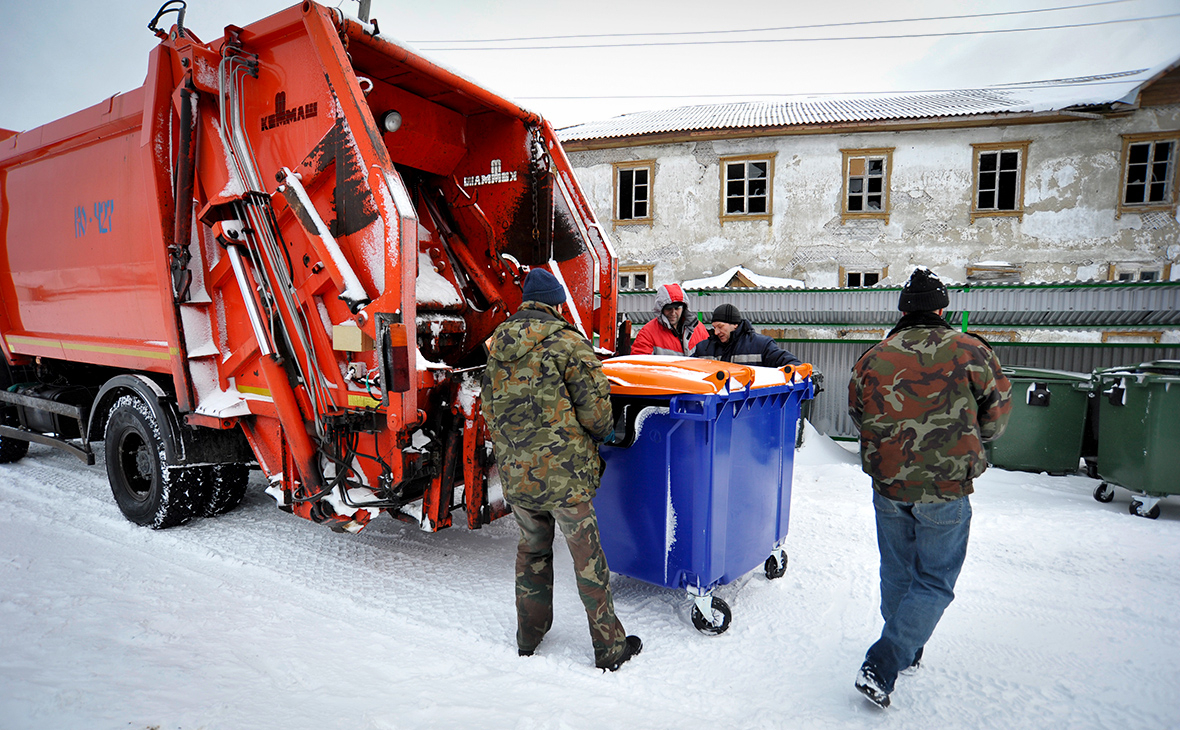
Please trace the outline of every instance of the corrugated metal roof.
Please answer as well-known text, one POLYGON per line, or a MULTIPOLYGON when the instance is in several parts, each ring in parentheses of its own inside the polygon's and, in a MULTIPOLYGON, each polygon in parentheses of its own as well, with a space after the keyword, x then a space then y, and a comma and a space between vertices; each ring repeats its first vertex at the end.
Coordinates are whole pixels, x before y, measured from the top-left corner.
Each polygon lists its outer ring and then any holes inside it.
POLYGON ((673 132, 772 127, 866 121, 931 118, 1029 110, 1031 103, 1027 96, 1006 90, 969 90, 853 98, 774 102, 756 101, 691 106, 626 114, 615 118, 581 124, 559 130, 561 141, 598 139, 673 132))

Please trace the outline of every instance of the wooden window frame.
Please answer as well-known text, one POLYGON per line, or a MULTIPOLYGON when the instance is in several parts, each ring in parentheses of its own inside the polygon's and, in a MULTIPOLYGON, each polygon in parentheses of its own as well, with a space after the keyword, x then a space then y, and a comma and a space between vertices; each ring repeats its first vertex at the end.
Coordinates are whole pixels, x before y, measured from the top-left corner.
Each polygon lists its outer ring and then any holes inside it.
POLYGON ((1171 274, 1171 262, 1149 263, 1134 263, 1130 262, 1120 263, 1109 264, 1107 276, 1107 281, 1123 281, 1119 278, 1119 274, 1134 272, 1135 278, 1127 281, 1129 283, 1142 281, 1141 277, 1143 270, 1159 272, 1160 277, 1149 281, 1169 281, 1171 274))
POLYGON ((639 289, 632 287, 624 289, 619 281, 619 291, 641 291, 655 289, 654 280, 654 264, 651 265, 627 265, 618 267, 618 276, 621 277, 625 275, 645 274, 647 278, 647 286, 643 289, 639 289))
POLYGON ((776 152, 769 153, 727 156, 719 157, 720 194, 719 215, 721 223, 740 221, 771 221, 773 216, 773 188, 776 152), (767 208, 765 213, 726 213, 727 191, 727 168, 729 164, 740 162, 746 163, 762 161, 767 163, 767 181, 766 202, 767 208))
POLYGON ((612 163, 612 222, 614 226, 627 225, 644 225, 651 226, 654 222, 654 180, 657 162, 653 159, 645 160, 618 162, 612 163), (625 219, 619 217, 620 207, 620 175, 623 171, 645 169, 648 174, 647 216, 643 217, 629 218, 625 219))
MULTIPOLYGON (((851 273, 859 274, 874 273, 878 273, 878 282, 870 286, 876 286, 888 276, 888 271, 889 267, 887 265, 883 267, 874 269, 862 266, 852 267, 838 266, 838 279, 840 288, 853 288, 848 286, 848 275, 851 273)), ((869 288, 862 284, 854 288, 869 288)))
POLYGON ((840 206, 842 224, 850 220, 883 220, 887 226, 890 218, 891 197, 890 190, 892 170, 892 156, 895 148, 880 148, 842 149, 842 188, 840 206), (881 211, 850 211, 848 206, 850 169, 851 161, 863 158, 885 158, 884 170, 881 194, 883 198, 881 211))
POLYGON ((972 144, 972 190, 970 220, 972 224, 977 218, 990 217, 1014 217, 1022 221, 1024 210, 1024 195, 1026 178, 1028 151, 1031 140, 1022 141, 972 144), (980 188, 980 158, 983 153, 1016 151, 1020 154, 1015 208, 1011 210, 983 209, 978 207, 980 188))
POLYGON ((1175 212, 1180 192, 1180 176, 1177 169, 1180 158, 1180 131, 1127 134, 1121 135, 1123 144, 1120 162, 1120 179, 1117 191, 1118 197, 1116 219, 1121 217, 1124 213, 1139 213, 1157 211, 1175 212), (1171 178, 1167 187, 1170 200, 1161 203, 1125 204, 1130 148, 1134 143, 1171 141, 1173 145, 1169 171, 1171 178))
MULTIPOLYGON (((1123 330, 1121 331, 1109 331, 1101 333, 1101 342, 1105 344, 1108 343, 1118 343, 1119 341, 1147 339, 1158 345, 1162 341, 1163 332, 1156 330, 1123 330)), ((1136 342, 1128 344, 1141 344, 1136 342)))

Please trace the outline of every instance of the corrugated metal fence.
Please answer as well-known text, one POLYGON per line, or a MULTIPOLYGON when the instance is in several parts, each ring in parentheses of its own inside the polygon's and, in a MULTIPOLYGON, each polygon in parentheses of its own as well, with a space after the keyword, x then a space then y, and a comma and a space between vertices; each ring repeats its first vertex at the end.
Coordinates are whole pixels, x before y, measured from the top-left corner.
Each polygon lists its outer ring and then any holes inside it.
MULTIPOLYGON (((1140 283, 1024 285, 992 285, 951 287, 948 320, 959 326, 965 313, 970 328, 1016 327, 1021 341, 1012 343, 992 342, 1003 365, 1084 372, 1097 368, 1134 364, 1150 360, 1180 359, 1180 282, 1140 283), (1161 344, 1061 341, 1062 330, 1077 329, 1079 339, 1097 340, 1096 332, 1126 332, 1129 327, 1161 334, 1161 344), (1055 341, 1046 342, 1050 330, 1055 341)), ((690 306, 707 316, 719 303, 732 302, 758 329, 772 332, 790 331, 792 336, 778 337, 780 344, 823 374, 823 390, 811 405, 810 420, 819 431, 838 438, 856 438, 856 429, 847 414, 847 389, 851 368, 860 355, 877 340, 869 332, 890 330, 900 316, 896 309, 899 289, 769 291, 732 289, 691 292, 690 306), (844 339, 840 327, 853 327, 844 339)), ((639 326, 654 316, 655 292, 624 292, 619 296, 619 312, 639 326)))

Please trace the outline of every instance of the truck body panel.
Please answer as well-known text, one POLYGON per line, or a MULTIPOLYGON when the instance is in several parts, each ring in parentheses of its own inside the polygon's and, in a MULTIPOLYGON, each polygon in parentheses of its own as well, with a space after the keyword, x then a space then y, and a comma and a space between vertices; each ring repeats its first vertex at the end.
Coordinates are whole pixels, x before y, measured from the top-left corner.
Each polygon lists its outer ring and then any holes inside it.
MULTIPOLYGON (((382 510, 413 519, 431 531, 449 525, 452 508, 463 505, 473 528, 507 511, 488 487, 490 460, 477 398, 485 338, 519 305, 526 269, 545 266, 567 285, 569 319, 605 351, 614 348, 617 269, 613 252, 581 193, 553 131, 540 117, 435 64, 334 9, 306 2, 242 28, 227 25, 223 39, 204 44, 178 22, 152 53, 144 86, 32 131, 0 139, 0 343, 10 372, 5 387, 34 376, 93 389, 121 374, 147 375, 163 391, 108 388, 89 414, 88 438, 99 439, 118 395, 160 400, 190 448, 168 449, 170 469, 196 469, 184 454, 234 453, 233 448, 205 448, 219 431, 243 434, 280 507, 340 530, 357 531, 382 510)), ((40 392, 30 385, 19 408, 40 392)), ((147 448, 133 437, 126 449, 147 448)))

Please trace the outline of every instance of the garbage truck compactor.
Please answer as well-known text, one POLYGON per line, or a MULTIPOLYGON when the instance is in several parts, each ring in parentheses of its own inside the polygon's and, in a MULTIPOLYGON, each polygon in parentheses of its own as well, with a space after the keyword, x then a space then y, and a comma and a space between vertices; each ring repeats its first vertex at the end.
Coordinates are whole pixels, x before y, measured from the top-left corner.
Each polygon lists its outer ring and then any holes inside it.
POLYGON ((130 521, 159 528, 227 511, 243 499, 250 465, 258 464, 279 507, 337 530, 356 532, 383 510, 433 531, 448 526, 460 506, 471 529, 504 514, 478 401, 486 338, 519 304, 526 268, 546 267, 566 285, 568 319, 606 351, 615 347, 615 256, 579 189, 553 131, 540 117, 429 61, 380 33, 378 26, 308 1, 204 44, 183 26, 184 4, 172 0, 148 26, 162 39, 150 55, 145 85, 27 133, 0 130, 0 408, 0 462, 22 458, 31 440, 66 450, 92 464, 100 440, 115 500, 130 521), (156 27, 174 12, 171 31, 156 27))

